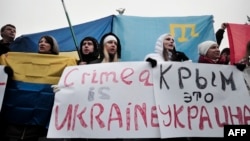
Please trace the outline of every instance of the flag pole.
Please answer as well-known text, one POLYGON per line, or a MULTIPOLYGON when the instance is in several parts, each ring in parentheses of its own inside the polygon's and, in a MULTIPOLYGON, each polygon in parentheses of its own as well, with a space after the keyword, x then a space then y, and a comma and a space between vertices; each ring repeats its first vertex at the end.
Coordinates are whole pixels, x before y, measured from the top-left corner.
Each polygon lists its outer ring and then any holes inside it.
POLYGON ((78 48, 78 44, 76 39, 74 31, 72 26, 67 12, 66 7, 64 3, 64 0, 61 0, 62 2, 63 7, 65 12, 65 14, 67 18, 67 19, 70 29, 74 42, 76 50, 78 54, 80 61, 82 60, 82 57, 80 53, 78 48))

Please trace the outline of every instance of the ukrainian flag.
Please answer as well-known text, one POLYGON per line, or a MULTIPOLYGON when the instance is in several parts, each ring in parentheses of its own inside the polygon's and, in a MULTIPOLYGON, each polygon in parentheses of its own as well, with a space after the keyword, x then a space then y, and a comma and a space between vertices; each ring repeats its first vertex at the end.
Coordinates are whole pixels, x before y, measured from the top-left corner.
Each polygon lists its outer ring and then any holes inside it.
POLYGON ((14 52, 10 52, 6 55, 2 55, 0 61, 1 64, 10 66, 14 70, 14 75, 13 80, 9 81, 7 86, 3 102, 2 111, 4 117, 8 122, 16 124, 36 125, 47 126, 49 122, 50 116, 54 101, 54 94, 51 85, 57 84, 63 71, 65 67, 70 66, 76 65, 76 58, 71 57, 62 55, 56 55, 44 54, 32 53, 14 52))

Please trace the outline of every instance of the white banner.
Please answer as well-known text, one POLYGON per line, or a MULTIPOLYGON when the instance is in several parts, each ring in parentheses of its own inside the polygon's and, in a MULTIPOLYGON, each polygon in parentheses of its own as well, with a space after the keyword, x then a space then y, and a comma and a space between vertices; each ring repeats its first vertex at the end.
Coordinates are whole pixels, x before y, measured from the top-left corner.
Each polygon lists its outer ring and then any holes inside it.
POLYGON ((223 128, 224 124, 230 125, 241 124, 250 124, 250 97, 246 88, 246 85, 243 78, 243 73, 237 70, 236 66, 224 65, 218 65, 200 64, 184 62, 185 63, 165 63, 158 65, 156 69, 153 69, 153 77, 155 97, 158 109, 158 115, 160 126, 161 136, 162 138, 173 137, 223 137, 223 128))
POLYGON ((0 111, 1 111, 3 99, 4 97, 6 87, 8 75, 4 72, 4 67, 6 66, 0 65, 0 111))
POLYGON ((243 73, 237 70, 234 66, 201 64, 187 62, 181 63, 168 62, 161 64, 159 62, 156 68, 151 68, 149 62, 122 62, 120 63, 106 63, 67 67, 64 71, 59 82, 60 91, 56 93, 54 105, 49 127, 48 138, 150 138, 159 137, 166 138, 171 137, 208 136, 219 137, 223 136, 223 124, 250 124, 250 99, 243 77, 243 73))

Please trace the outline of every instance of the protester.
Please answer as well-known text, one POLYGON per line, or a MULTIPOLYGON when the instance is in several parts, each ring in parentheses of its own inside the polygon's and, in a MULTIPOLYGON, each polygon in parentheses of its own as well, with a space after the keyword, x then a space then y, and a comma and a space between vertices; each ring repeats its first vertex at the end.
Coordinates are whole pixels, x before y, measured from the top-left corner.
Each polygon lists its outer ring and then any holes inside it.
POLYGON ((16 27, 13 25, 11 24, 8 24, 4 25, 1 29, 1 35, 2 39, 0 41, 0 57, 3 53, 4 54, 10 51, 10 47, 9 49, 10 44, 14 41, 16 34, 16 27))
MULTIPOLYGON (((100 58, 97 59, 89 63, 91 64, 100 63, 104 63, 119 62, 121 57, 121 46, 119 38, 113 33, 107 33, 103 35, 100 41, 100 46, 99 50, 100 54, 100 58)), ((98 140, 106 141, 113 140, 118 141, 122 141, 122 139, 89 139, 87 140, 96 141, 100 141, 98 140)))
MULTIPOLYGON (((80 43, 80 50, 79 48, 80 60, 76 63, 79 65, 85 65, 90 64, 90 62, 97 60, 99 56, 99 52, 98 48, 99 46, 98 41, 93 37, 89 36, 84 38, 83 38, 81 42, 80 43)), ((55 93, 61 90, 60 89, 58 86, 59 85, 53 85, 52 88, 53 88, 53 92, 55 93)))
MULTIPOLYGON (((16 27, 14 25, 10 24, 7 24, 1 27, 1 35, 2 39, 0 41, 0 57, 3 54, 5 54, 10 51, 9 45, 10 47, 10 45, 14 40, 16 36, 16 27)), ((13 74, 13 69, 8 66, 7 65, 4 69, 4 70, 8 75, 8 81, 12 78, 13 74)))
POLYGON ((98 59, 99 54, 98 47, 99 45, 97 40, 93 37, 88 36, 88 37, 83 38, 81 42, 80 43, 80 48, 79 52, 82 60, 79 60, 78 65, 80 65, 89 64, 90 62, 95 60, 98 59))
MULTIPOLYGON (((224 56, 220 56, 220 52, 219 47, 217 43, 218 42, 212 41, 204 41, 198 45, 199 57, 198 63, 216 64, 227 64, 226 62, 226 58, 224 56)), ((224 140, 223 138, 217 137, 193 137, 192 136, 191 141, 201 141, 199 140, 208 141, 217 141, 224 140)))
POLYGON ((205 41, 203 42, 198 45, 199 55, 198 63, 202 63, 217 64, 226 64, 226 58, 220 56, 220 52, 218 44, 214 41, 205 41))
POLYGON ((38 44, 39 48, 38 49, 38 53, 45 54, 51 54, 58 55, 59 53, 59 49, 58 44, 54 37, 46 35, 44 36, 42 36, 39 40, 38 44))
MULTIPOLYGON (((59 55, 59 48, 58 44, 56 40, 53 36, 46 35, 41 37, 38 43, 39 48, 38 49, 38 53, 42 54, 46 54, 59 55)), ((64 139, 47 139, 44 135, 42 139, 40 136, 39 141, 68 141, 70 140, 64 139)))
MULTIPOLYGON (((185 53, 178 51, 176 51, 176 47, 174 38, 171 34, 167 33, 166 33, 159 36, 155 44, 155 52, 150 54, 146 55, 144 60, 150 63, 152 67, 155 67, 157 64, 157 62, 172 61, 179 62, 183 62, 189 60, 189 59, 185 54, 185 53)), ((189 139, 184 137, 182 138, 166 138, 168 139, 153 138, 148 140, 153 141, 164 140, 169 141, 177 141, 175 140, 185 141, 189 139)), ((145 138, 144 140, 146 140, 145 138)))
POLYGON ((225 60, 224 64, 230 64, 230 49, 226 47, 226 48, 223 49, 220 54, 220 58, 225 58, 225 60))
POLYGON ((106 63, 115 62, 119 62, 121 57, 121 46, 119 38, 113 33, 108 33, 104 35, 103 36, 100 41, 100 49, 99 47, 100 53, 100 58, 97 59, 89 63, 92 63, 90 64, 97 63, 106 63))
MULTIPOLYGON (((218 45, 215 41, 204 41, 198 45, 199 55, 198 63, 202 63, 217 64, 228 64, 227 61, 228 61, 226 57, 227 56, 222 56, 220 55, 220 51, 218 45)), ((238 70, 243 71, 245 69, 246 65, 241 63, 235 63, 237 64, 233 64, 237 67, 238 70)))
MULTIPOLYGON (((89 36, 84 38, 83 38, 80 43, 80 51, 79 49, 80 57, 81 57, 77 64, 80 65, 88 65, 90 62, 98 59, 99 54, 98 45, 99 47, 98 41, 93 37, 89 36)), ((69 140, 73 141, 86 141, 89 139, 79 138, 76 138, 72 139, 69 140)), ((54 90, 52 91, 56 92, 61 89, 57 86, 54 86, 54 90)))
MULTIPOLYGON (((38 94, 35 92, 31 92, 34 96, 37 95, 37 97, 31 101, 27 101, 29 95, 24 93, 20 93, 19 97, 14 97, 9 95, 5 97, 3 107, 2 107, 4 119, 6 124, 4 131, 6 141, 38 141, 40 137, 45 137, 47 134, 47 129, 49 122, 51 111, 53 104, 54 94, 53 96, 52 89, 48 90, 47 86, 44 86, 44 88, 38 88, 45 91, 46 94, 38 94), (46 99, 48 101, 43 101, 46 99), (50 108, 48 108, 49 106, 50 104, 50 108), (13 106, 10 105, 17 105, 13 106), (12 117, 17 116, 19 117, 12 117)), ((59 48, 56 40, 51 36, 43 36, 39 39, 38 46, 38 54, 44 54, 59 55, 59 48)), ((16 90, 13 82, 10 91, 16 90)))
MULTIPOLYGON (((1 27, 1 35, 2 39, 0 41, 0 57, 3 54, 5 54, 9 52, 10 50, 9 45, 10 47, 10 45, 14 40, 16 36, 16 27, 14 25, 10 24, 7 24, 1 27)), ((4 70, 8 75, 8 79, 12 79, 11 78, 13 75, 13 70, 8 66, 7 65, 4 69, 4 70)))
MULTIPOLYGON (((77 63, 80 65, 90 64, 103 63, 118 62, 121 56, 121 47, 119 38, 114 34, 112 33, 108 33, 104 35, 103 36, 100 41, 100 46, 98 49, 98 43, 96 39, 92 37, 87 37, 82 40, 80 44, 80 51, 82 59, 77 63), (98 57, 99 55, 99 59, 98 57)), ((70 140, 74 141, 83 141, 87 140, 96 141, 102 140, 102 141, 106 140, 105 141, 113 140, 120 141, 123 139, 87 139, 81 138, 83 139, 77 138, 73 139, 70 140)), ((53 91, 56 92, 57 92, 61 89, 56 85, 53 86, 53 91)))
POLYGON ((151 66, 154 67, 156 66, 158 61, 160 62, 167 61, 174 61, 181 62, 189 60, 189 59, 185 54, 185 53, 178 51, 176 51, 176 47, 174 38, 171 34, 167 33, 166 34, 162 34, 157 40, 155 46, 155 52, 150 54, 146 55, 145 60, 149 62, 150 62, 151 66))
MULTIPOLYGON (((1 27, 1 35, 2 39, 0 41, 0 56, 2 56, 2 54, 5 54, 9 52, 10 50, 9 46, 14 40, 16 36, 16 27, 14 25, 10 24, 7 24, 1 27)), ((6 140, 4 136, 5 124, 5 123, 2 116, 2 112, 0 112, 0 139, 1 141, 5 141, 6 140)), ((12 79, 13 73, 12 67, 6 66, 4 68, 5 73, 7 73, 8 77, 7 84, 9 84, 11 79, 12 79)), ((2 65, 1 63, 0 65, 2 65)))

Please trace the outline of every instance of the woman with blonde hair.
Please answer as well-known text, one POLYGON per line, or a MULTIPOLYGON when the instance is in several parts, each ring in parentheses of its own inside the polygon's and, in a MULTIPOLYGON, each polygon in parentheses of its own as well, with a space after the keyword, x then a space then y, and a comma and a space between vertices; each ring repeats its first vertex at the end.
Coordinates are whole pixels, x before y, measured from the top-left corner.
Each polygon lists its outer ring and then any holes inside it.
POLYGON ((158 61, 162 62, 165 61, 174 61, 181 62, 189 60, 189 58, 185 55, 186 54, 180 51, 178 51, 177 52, 174 38, 170 33, 166 33, 161 35, 160 35, 157 40, 155 46, 155 52, 150 54, 146 55, 145 60, 151 63, 151 66, 154 67, 156 66, 158 61))
POLYGON ((119 38, 113 33, 108 33, 104 35, 103 36, 100 41, 100 45, 99 50, 100 48, 99 54, 100 52, 100 58, 97 59, 89 63, 104 63, 115 62, 119 62, 121 57, 121 46, 119 38))

